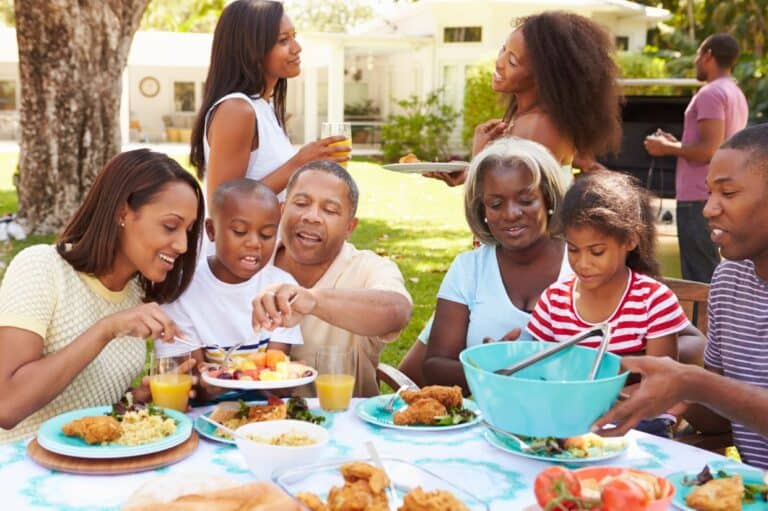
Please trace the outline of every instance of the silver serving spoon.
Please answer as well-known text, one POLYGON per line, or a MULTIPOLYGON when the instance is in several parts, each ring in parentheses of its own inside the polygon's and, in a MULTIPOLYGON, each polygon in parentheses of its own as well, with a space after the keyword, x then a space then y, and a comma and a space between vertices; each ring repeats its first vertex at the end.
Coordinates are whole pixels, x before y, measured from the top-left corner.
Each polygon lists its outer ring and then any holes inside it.
POLYGON ((495 374, 499 374, 505 376, 509 376, 567 348, 572 346, 598 332, 602 334, 603 338, 594 363, 589 376, 590 380, 594 378, 610 339, 610 327, 606 322, 579 333, 562 342, 556 343, 550 348, 535 354, 513 365, 493 371, 495 374))

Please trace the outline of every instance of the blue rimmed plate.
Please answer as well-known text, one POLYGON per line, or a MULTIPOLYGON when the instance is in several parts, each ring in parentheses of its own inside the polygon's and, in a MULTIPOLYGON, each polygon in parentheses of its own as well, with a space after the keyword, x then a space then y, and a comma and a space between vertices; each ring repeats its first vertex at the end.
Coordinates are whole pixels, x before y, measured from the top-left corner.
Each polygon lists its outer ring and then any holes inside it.
POLYGON ((105 415, 111 411, 111 406, 101 406, 76 410, 59 415, 48 420, 41 425, 38 432, 37 440, 40 446, 52 452, 67 456, 98 459, 119 458, 138 456, 158 452, 169 449, 186 441, 192 433, 192 420, 183 413, 170 409, 163 409, 165 413, 176 421, 176 432, 158 441, 136 446, 125 446, 113 444, 101 445, 97 444, 89 445, 81 437, 67 437, 62 431, 62 427, 69 422, 78 419, 89 416, 105 415))
POLYGON ((608 446, 601 448, 592 448, 588 457, 579 457, 566 453, 551 455, 528 453, 521 450, 519 445, 513 440, 505 438, 491 431, 487 430, 484 434, 485 439, 493 446, 499 449, 515 455, 549 462, 570 464, 573 463, 590 463, 597 462, 617 457, 625 453, 628 448, 628 442, 625 438, 611 440, 608 446))
POLYGON ((384 394, 386 395, 375 396, 359 402, 355 408, 356 414, 363 420, 372 424, 388 428, 404 430, 431 431, 441 431, 459 429, 473 426, 481 420, 481 413, 474 401, 467 399, 463 399, 463 406, 476 414, 474 419, 469 422, 452 425, 441 426, 431 425, 396 425, 393 420, 394 413, 400 411, 408 406, 399 396, 396 400, 393 409, 391 413, 386 411, 385 407, 391 398, 393 394, 384 394))
MULTIPOLYGON (((684 478, 695 479, 699 471, 686 471, 671 474, 665 477, 674 485, 676 491, 672 503, 676 508, 688 511, 695 511, 686 505, 685 501, 686 497, 695 487, 693 486, 687 486, 683 484, 684 478)), ((764 472, 757 469, 745 466, 730 465, 710 469, 714 476, 718 470, 722 470, 730 475, 740 475, 744 483, 749 484, 764 484, 764 472)), ((745 511, 768 511, 768 502, 762 501, 756 501, 750 503, 742 502, 742 509, 745 511)))
MULTIPOLYGON (((215 434, 217 427, 199 417, 198 416, 194 423, 194 429, 202 436, 211 440, 232 445, 237 445, 234 439, 221 437, 215 434)), ((310 409, 311 414, 325 416, 325 421, 319 425, 329 430, 332 427, 334 415, 332 413, 326 412, 320 409, 310 409)), ((266 402, 257 402, 248 402, 249 405, 258 404, 265 404, 266 402)), ((212 410, 202 415, 204 415, 209 418, 213 410, 212 410)))

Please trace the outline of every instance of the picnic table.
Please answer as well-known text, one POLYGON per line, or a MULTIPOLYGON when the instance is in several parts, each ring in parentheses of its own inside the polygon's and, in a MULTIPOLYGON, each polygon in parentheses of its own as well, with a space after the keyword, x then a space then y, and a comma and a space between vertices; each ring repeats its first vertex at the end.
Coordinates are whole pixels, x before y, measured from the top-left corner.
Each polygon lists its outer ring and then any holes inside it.
MULTIPOLYGON (((485 429, 481 426, 442 432, 422 432, 387 429, 364 422, 357 417, 354 410, 356 398, 348 411, 335 414, 331 428, 331 441, 321 460, 333 458, 367 458, 364 442, 372 439, 382 456, 400 458, 418 464, 482 499, 495 511, 508 510, 537 509, 532 488, 535 477, 549 463, 513 455, 491 446, 483 437, 485 429)), ((0 446, 0 479, 3 489, 2 508, 12 510, 41 509, 68 511, 117 510, 136 489, 159 474, 215 474, 246 482, 254 480, 236 447, 201 438, 199 447, 191 456, 171 466, 152 471, 115 476, 76 475, 51 471, 36 464, 26 454, 27 439, 0 446)), ((708 451, 633 430, 628 436, 630 446, 625 454, 599 464, 643 469, 663 476, 683 470, 700 470, 706 462, 715 467, 731 465, 733 461, 708 451)), ((196 408, 189 414, 194 417, 211 409, 196 408)), ((311 407, 319 406, 315 400, 308 400, 311 407)))

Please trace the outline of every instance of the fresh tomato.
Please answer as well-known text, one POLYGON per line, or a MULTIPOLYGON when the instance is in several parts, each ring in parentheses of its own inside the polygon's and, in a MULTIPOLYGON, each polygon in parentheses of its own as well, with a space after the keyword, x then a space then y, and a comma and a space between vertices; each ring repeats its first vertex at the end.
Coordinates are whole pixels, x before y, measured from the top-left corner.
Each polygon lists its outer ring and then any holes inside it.
POLYGON ((581 494, 581 487, 580 483, 574 474, 569 470, 563 467, 557 466, 550 466, 539 473, 535 480, 534 487, 534 491, 538 504, 544 509, 548 511, 556 510, 561 511, 578 509, 578 501, 581 494))
POLYGON ((644 511, 647 507, 649 501, 649 497, 641 487, 633 481, 625 478, 617 478, 607 483, 603 488, 601 493, 602 507, 603 511, 644 511))

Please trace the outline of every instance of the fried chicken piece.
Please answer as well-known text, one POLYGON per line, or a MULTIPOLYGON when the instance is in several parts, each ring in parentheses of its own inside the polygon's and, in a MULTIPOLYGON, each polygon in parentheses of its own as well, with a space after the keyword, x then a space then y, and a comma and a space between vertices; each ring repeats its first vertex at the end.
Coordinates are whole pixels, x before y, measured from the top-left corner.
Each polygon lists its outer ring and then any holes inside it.
POLYGON ((698 511, 740 511, 742 508, 742 497, 744 493, 744 488, 741 476, 737 475, 732 477, 713 479, 702 485, 697 487, 687 495, 685 499, 686 505, 698 511))
POLYGON ((433 423, 435 417, 447 414, 447 408, 440 402, 431 398, 425 398, 417 400, 401 411, 397 412, 393 415, 393 422, 397 425, 406 425, 423 424, 428 425, 433 423))
POLYGON ((461 502, 449 492, 441 490, 436 490, 428 492, 424 491, 421 487, 416 487, 404 496, 403 504, 397 511, 469 511, 469 508, 461 502))
POLYGON ((348 483, 354 483, 361 480, 366 481, 372 493, 376 494, 384 492, 385 488, 389 485, 389 479, 384 471, 365 462, 351 462, 341 466, 340 470, 344 479, 348 483))
POLYGON ((306 492, 300 492, 295 495, 295 498, 312 511, 330 511, 324 502, 316 495, 312 493, 306 492))
POLYGON ((385 492, 375 493, 372 492, 368 481, 361 479, 351 483, 347 482, 343 487, 335 487, 330 490, 328 496, 328 511, 388 511, 389 507, 387 498, 385 492))
POLYGON ((416 163, 420 162, 419 158, 413 153, 408 153, 399 159, 399 163, 416 163))
POLYGON ((85 417, 69 422, 62 427, 62 432, 67 436, 77 436, 82 438, 89 444, 94 444, 113 441, 118 439, 122 434, 122 429, 119 422, 114 417, 106 416, 93 416, 85 417))
POLYGON ((434 385, 425 387, 417 391, 405 391, 401 392, 400 396, 406 403, 411 404, 421 399, 430 398, 438 401, 447 408, 454 407, 460 407, 464 403, 460 386, 447 386, 434 385))

